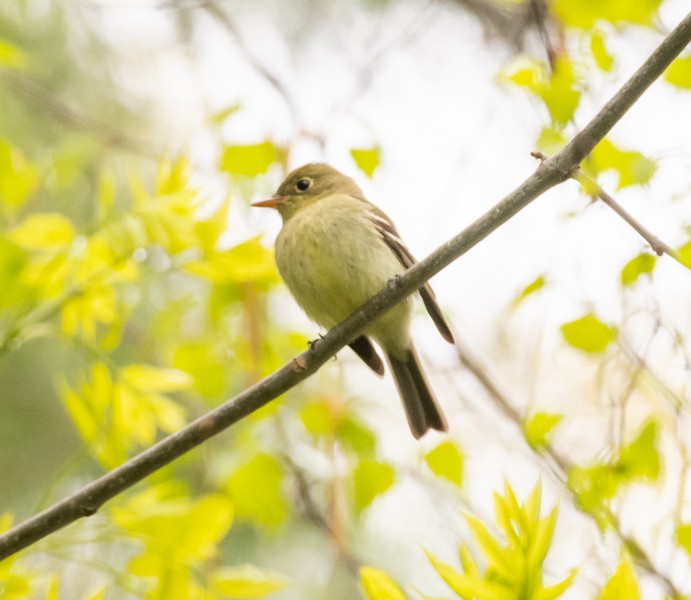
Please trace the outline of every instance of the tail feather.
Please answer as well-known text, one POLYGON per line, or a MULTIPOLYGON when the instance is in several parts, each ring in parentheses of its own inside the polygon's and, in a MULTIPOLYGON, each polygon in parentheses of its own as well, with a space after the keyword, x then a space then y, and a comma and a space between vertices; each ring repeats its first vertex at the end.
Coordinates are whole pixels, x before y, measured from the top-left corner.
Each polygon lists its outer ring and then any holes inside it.
POLYGON ((387 358, 403 403, 410 428, 415 438, 418 439, 430 429, 441 431, 447 431, 448 427, 446 420, 427 380, 415 350, 411 348, 408 352, 399 358, 387 353, 387 358))

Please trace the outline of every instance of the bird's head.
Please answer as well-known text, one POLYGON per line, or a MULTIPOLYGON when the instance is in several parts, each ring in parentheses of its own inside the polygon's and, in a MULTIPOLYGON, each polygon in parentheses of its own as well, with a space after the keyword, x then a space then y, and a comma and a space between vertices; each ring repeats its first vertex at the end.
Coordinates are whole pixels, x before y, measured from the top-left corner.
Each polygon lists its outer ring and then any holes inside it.
POLYGON ((302 209, 336 194, 345 194, 357 197, 362 197, 362 192, 353 180, 325 163, 310 163, 290 172, 272 197, 262 201, 253 203, 252 206, 274 208, 280 213, 284 222, 302 209))

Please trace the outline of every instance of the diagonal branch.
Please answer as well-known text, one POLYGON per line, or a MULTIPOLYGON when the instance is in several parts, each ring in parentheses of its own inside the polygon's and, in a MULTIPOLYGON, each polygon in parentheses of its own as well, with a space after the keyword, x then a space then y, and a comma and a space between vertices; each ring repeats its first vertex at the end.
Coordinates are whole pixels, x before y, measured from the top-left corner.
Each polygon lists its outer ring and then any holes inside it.
POLYGON ((606 134, 691 40, 691 12, 668 36, 636 72, 581 132, 558 154, 541 164, 533 175, 486 213, 419 263, 412 267, 329 332, 313 348, 220 406, 64 499, 0 536, 0 560, 11 555, 82 517, 92 515, 107 501, 266 404, 312 374, 340 349, 357 337, 367 324, 407 296, 419 289, 425 282, 482 240, 544 192, 567 179, 580 162, 606 134))

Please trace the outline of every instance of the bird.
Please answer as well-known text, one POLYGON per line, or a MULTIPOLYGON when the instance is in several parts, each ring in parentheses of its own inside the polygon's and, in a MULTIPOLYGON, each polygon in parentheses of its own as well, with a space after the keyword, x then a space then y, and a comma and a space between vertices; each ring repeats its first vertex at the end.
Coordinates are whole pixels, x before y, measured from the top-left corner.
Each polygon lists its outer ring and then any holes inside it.
MULTIPOLYGON (((255 203, 251 206, 276 209, 284 222, 275 242, 275 259, 279 273, 296 301, 311 320, 327 329, 336 325, 416 262, 413 256, 401 239, 392 221, 384 212, 368 201, 354 180, 325 163, 309 163, 290 172, 271 198, 255 203)), ((348 345, 379 377, 385 374, 384 364, 371 341, 376 341, 386 358, 403 404, 411 432, 417 440, 431 429, 443 432, 448 430, 447 421, 426 376, 410 335, 412 302, 409 296, 367 326, 362 334, 348 345)), ((422 300, 438 331, 447 342, 455 344, 454 337, 429 284, 425 283, 419 290, 422 300)))

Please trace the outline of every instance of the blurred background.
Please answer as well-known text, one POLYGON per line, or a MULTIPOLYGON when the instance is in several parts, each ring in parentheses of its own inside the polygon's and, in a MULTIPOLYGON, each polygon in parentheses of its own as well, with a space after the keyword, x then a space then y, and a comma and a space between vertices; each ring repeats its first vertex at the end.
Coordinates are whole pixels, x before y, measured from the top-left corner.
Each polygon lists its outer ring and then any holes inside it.
MULTIPOLYGON (((57 501, 287 363, 320 333, 295 304, 274 269, 272 247, 281 219, 248 203, 271 195, 290 168, 322 160, 355 178, 368 197, 391 217, 414 254, 422 258, 489 209, 537 168, 531 150, 553 154, 580 130, 686 14, 683 0, 581 3, 558 0, 261 0, 5 0, 0 7, 0 491, 0 531, 57 501)), ((450 424, 448 436, 432 433, 417 443, 410 435, 391 377, 377 379, 347 348, 310 380, 106 505, 99 514, 55 534, 0 565, 1 598, 275 598, 283 600, 378 598, 669 598, 690 594, 691 508, 687 489, 691 352, 691 110, 691 57, 687 52, 651 87, 583 164, 583 169, 674 252, 658 258, 630 226, 571 180, 549 191, 431 281, 460 344, 444 344, 420 305, 414 327, 416 342, 450 424)))

